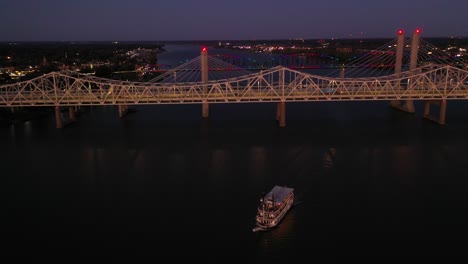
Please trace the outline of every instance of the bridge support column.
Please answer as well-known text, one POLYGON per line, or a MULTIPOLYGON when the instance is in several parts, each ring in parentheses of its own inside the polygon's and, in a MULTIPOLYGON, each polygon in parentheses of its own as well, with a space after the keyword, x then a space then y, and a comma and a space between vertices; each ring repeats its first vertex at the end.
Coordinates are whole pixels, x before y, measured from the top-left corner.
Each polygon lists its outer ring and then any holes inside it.
POLYGON ((56 124, 56 128, 63 128, 63 124, 61 115, 61 111, 60 106, 55 106, 55 110, 56 124))
POLYGON ((208 118, 209 116, 209 104, 205 102, 203 103, 202 104, 202 117, 204 118, 208 118))
POLYGON ((397 100, 394 100, 390 101, 390 106, 396 109, 409 113, 415 113, 415 109, 413 101, 414 100, 407 100, 403 102, 403 103, 397 100))
POLYGON ((446 112, 447 104, 446 100, 441 100, 439 101, 425 101, 424 104, 424 113, 423 118, 427 119, 442 125, 445 124, 446 112), (439 105, 439 118, 431 116, 430 111, 430 107, 432 104, 437 105, 439 105))
MULTIPOLYGON (((208 70, 209 72, 208 63, 208 52, 206 47, 203 47, 201 53, 200 59, 201 67, 201 81, 204 83, 208 82, 208 70)), ((209 106, 208 102, 203 102, 202 105, 202 118, 208 118, 209 116, 209 106)), ((208 96, 208 87, 205 85, 203 88, 203 92, 204 96, 208 96)))
POLYGON ((124 111, 124 106, 119 104, 118 107, 118 111, 120 119, 121 118, 125 115, 124 114, 125 109, 124 111))
POLYGON ((445 124, 446 112, 447 105, 447 101, 446 100, 442 100, 440 104, 439 122, 439 124, 445 124))
POLYGON ((69 117, 70 121, 74 122, 75 121, 76 121, 75 111, 75 107, 71 106, 70 108, 69 106, 69 117))
POLYGON ((286 125, 286 106, 285 102, 282 102, 278 104, 279 108, 279 126, 281 127, 285 127, 286 125))
POLYGON ((398 109, 402 106, 401 105, 400 101, 396 100, 392 100, 391 102, 390 100, 390 106, 394 108, 398 109))
POLYGON ((403 110, 409 113, 415 113, 415 109, 414 105, 413 100, 407 99, 403 105, 403 110))

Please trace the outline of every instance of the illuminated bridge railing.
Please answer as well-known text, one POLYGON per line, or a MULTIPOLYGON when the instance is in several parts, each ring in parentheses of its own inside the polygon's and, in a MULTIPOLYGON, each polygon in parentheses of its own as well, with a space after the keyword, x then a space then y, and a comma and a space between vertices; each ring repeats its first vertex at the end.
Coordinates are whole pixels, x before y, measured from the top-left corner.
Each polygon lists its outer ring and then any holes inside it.
POLYGON ((439 99, 456 100, 468 100, 468 71, 445 65, 429 65, 395 75, 366 78, 332 78, 308 74, 282 67, 277 67, 264 71, 240 77, 215 81, 190 83, 157 83, 125 82, 94 77, 59 73, 51 73, 28 81, 0 86, 0 107, 103 105, 109 105, 128 104, 132 105, 157 104, 195 104, 204 102, 215 103, 279 102, 310 101, 350 101, 410 99, 417 100, 435 100, 439 99))

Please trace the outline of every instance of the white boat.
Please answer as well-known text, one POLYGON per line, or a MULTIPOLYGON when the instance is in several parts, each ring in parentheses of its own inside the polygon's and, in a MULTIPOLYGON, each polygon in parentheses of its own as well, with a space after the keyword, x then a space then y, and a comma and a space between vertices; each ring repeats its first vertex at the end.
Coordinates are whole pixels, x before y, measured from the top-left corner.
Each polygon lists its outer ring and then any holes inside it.
POLYGON ((253 230, 254 232, 256 231, 268 229, 272 228, 278 225, 278 224, 292 206, 294 202, 294 189, 289 187, 281 186, 274 186, 274 188, 266 195, 260 199, 260 203, 257 211, 256 218, 256 226, 253 230))

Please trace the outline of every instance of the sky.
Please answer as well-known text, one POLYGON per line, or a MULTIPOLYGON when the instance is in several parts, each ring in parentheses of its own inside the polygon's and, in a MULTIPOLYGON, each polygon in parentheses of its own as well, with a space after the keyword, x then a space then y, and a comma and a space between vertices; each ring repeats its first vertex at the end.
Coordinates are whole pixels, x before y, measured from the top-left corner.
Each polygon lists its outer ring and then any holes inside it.
POLYGON ((283 0, 122 0, 0 0, 0 41, 160 41, 183 40, 251 40, 299 38, 312 39, 349 38, 393 38, 399 29, 403 29, 408 36, 418 28, 422 30, 421 37, 468 37, 468 0, 283 0))

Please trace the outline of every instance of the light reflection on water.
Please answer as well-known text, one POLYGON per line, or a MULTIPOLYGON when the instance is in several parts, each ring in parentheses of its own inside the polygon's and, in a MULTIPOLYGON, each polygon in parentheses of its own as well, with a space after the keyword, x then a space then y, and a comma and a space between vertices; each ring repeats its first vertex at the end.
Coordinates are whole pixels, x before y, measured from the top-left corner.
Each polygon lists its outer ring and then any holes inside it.
MULTIPOLYGON (((398 235, 406 244, 414 236, 428 237, 427 229, 435 230, 438 237, 447 238, 440 226, 448 220, 455 234, 465 234, 460 221, 453 223, 453 217, 466 220, 457 209, 465 207, 467 181, 463 175, 466 159, 464 133, 458 130, 445 130, 452 136, 439 135, 439 127, 420 127, 418 122, 389 124, 374 118, 367 124, 360 121, 359 126, 305 120, 300 124, 298 117, 285 128, 272 127, 268 121, 242 123, 233 116, 224 124, 220 118, 214 123, 200 123, 194 126, 192 120, 162 125, 164 119, 148 118, 152 108, 142 108, 137 114, 128 116, 120 122, 114 112, 93 108, 90 113, 85 112, 74 126, 58 131, 48 119, 30 121, 27 137, 24 125, 8 126, 2 133, 4 150, 1 155, 9 193, 22 193, 22 188, 38 189, 45 197, 40 204, 50 208, 41 215, 22 219, 22 213, 16 213, 17 224, 33 221, 47 229, 55 229, 47 223, 58 212, 70 214, 78 210, 84 219, 95 218, 99 228, 112 218, 113 227, 105 227, 117 236, 147 236, 145 232, 135 233, 119 226, 139 226, 138 230, 147 230, 149 236, 170 239, 176 237, 187 247, 192 243, 202 243, 213 248, 214 253, 230 255, 234 249, 263 259, 305 254, 311 250, 341 250, 349 253, 348 248, 343 248, 343 241, 353 240, 352 248, 372 247, 371 241, 376 239, 386 243, 398 235), (251 232, 259 196, 278 184, 284 184, 295 188, 297 202, 276 229, 258 234, 251 232), (429 133, 435 131, 428 140, 414 135, 422 132, 429 133), (415 133, 400 134, 402 130, 400 125, 415 133), (95 124, 101 118, 107 118, 108 122, 95 124), (145 221, 130 215, 145 215, 145 221), (153 222, 164 226, 154 229, 153 222), (32 177, 38 172, 42 173, 40 178, 32 177), (68 201, 66 205, 53 199, 68 201), (115 213, 121 217, 111 218, 115 213), (26 155, 28 167, 24 165, 26 155)), ((23 194, 21 202, 10 196, 9 206, 14 208, 23 202, 34 208, 34 192, 23 194)), ((80 225, 80 219, 67 218, 60 230, 75 233, 68 225, 80 225)), ((99 235, 91 230, 87 230, 88 237, 84 241, 95 241, 99 235)), ((186 113, 167 108, 164 117, 186 113)), ((43 236, 43 229, 30 229, 28 233, 43 236)), ((119 241, 125 247, 135 247, 130 240, 119 241)), ((68 238, 68 242, 79 246, 84 240, 75 241, 68 238)), ((297 115, 297 111, 291 105, 289 115, 297 115)), ((313 106, 305 104, 299 107, 301 111, 313 106)), ((20 233, 21 225, 16 224, 13 230, 20 233)), ((463 123, 455 124, 460 129, 467 129, 463 123)), ((118 246, 107 240, 111 248, 118 246)), ((145 246, 143 241, 136 246, 145 246)))

